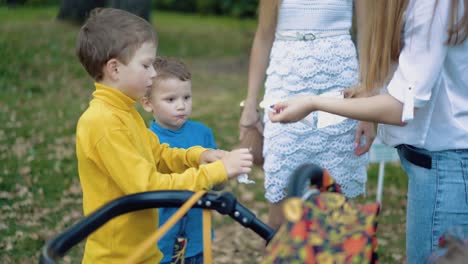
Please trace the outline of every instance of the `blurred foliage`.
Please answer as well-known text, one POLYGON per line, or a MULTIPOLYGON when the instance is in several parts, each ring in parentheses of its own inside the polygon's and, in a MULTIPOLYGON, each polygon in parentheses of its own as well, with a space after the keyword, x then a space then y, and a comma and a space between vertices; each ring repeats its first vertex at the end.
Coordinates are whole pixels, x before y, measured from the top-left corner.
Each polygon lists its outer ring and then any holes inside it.
POLYGON ((163 10, 172 10, 188 12, 194 12, 204 14, 227 15, 235 17, 251 17, 255 16, 258 4, 258 0, 188 0, 163 0, 159 1, 154 1, 155 8, 163 10))
MULTIPOLYGON (((152 0, 152 8, 159 10, 166 10, 193 13, 217 15, 225 15, 239 18, 252 17, 256 15, 259 0, 152 0)), ((0 0, 0 5, 5 5, 7 4, 11 6, 25 5, 30 6, 59 6, 62 1, 60 0, 0 0)))
POLYGON ((18 5, 37 6, 45 6, 60 5, 61 1, 62 0, 0 0, 0 4, 2 5, 6 4, 12 6, 18 5))

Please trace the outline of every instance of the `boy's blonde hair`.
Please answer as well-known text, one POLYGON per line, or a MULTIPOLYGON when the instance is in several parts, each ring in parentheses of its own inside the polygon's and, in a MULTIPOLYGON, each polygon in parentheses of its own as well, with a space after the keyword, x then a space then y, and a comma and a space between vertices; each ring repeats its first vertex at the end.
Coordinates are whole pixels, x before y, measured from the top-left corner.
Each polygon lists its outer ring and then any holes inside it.
POLYGON ((80 30, 76 46, 76 53, 81 63, 89 74, 97 81, 103 79, 103 67, 109 60, 114 58, 125 64, 127 64, 133 56, 135 52, 144 42, 153 42, 156 46, 157 38, 156 33, 154 29, 146 20, 126 11, 110 8, 98 8, 93 10, 85 23, 80 30))
MULTIPOLYGON (((158 85, 159 81, 164 80, 171 79, 176 79, 182 81, 191 81, 191 73, 185 63, 175 58, 171 58, 157 57, 153 64, 153 66, 156 72, 156 77, 154 78, 153 87, 158 85)), ((149 90, 146 95, 148 98, 151 94, 151 90, 149 90)))

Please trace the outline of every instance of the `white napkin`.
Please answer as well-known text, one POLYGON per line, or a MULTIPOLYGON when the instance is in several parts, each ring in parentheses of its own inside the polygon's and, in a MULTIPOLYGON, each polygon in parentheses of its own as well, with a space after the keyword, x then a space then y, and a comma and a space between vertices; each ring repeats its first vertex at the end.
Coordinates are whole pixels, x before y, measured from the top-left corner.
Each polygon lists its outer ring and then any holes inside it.
MULTIPOLYGON (((343 121, 348 118, 341 116, 337 115, 326 112, 321 111, 317 111, 317 128, 320 129, 329 126, 334 125, 343 121)), ((344 96, 343 92, 339 91, 340 92, 330 92, 319 95, 319 97, 336 98, 342 99, 345 97, 344 96)))
POLYGON ((248 177, 248 174, 242 174, 238 176, 237 179, 239 183, 248 184, 253 184, 256 182, 252 180, 251 181, 248 177))

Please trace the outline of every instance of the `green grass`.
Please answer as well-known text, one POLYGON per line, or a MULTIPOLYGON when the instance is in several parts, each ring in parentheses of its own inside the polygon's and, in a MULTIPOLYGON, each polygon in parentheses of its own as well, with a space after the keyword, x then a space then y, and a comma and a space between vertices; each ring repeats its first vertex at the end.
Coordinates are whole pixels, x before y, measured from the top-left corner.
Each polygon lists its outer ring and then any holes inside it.
MULTIPOLYGON (((36 263, 40 249, 46 240, 81 218, 81 194, 79 188, 75 153, 74 136, 77 119, 87 106, 93 88, 91 80, 79 64, 74 54, 74 46, 79 27, 55 21, 58 8, 23 8, 9 9, 0 6, 0 125, 0 247, 0 263, 36 263)), ((193 119, 199 120, 213 128, 219 148, 229 149, 236 145, 238 136, 237 125, 239 114, 238 103, 245 94, 249 51, 255 28, 255 21, 171 13, 154 12, 151 17, 159 35, 158 55, 179 57, 188 63, 193 72, 194 102, 193 119)), ((398 165, 387 165, 385 191, 382 211, 379 220, 379 231, 381 263, 400 263, 404 258, 404 229, 406 178, 398 165)), ((263 195, 263 184, 261 173, 256 171, 257 184, 250 186, 238 186, 233 180, 226 189, 235 193, 239 200, 255 211, 260 218, 265 220, 267 207, 263 195)), ((226 235, 226 239, 220 245, 228 247, 217 252, 225 252, 243 263, 255 263, 251 255, 260 257, 261 251, 242 248, 230 251, 232 239, 246 239, 226 235)), ((225 217, 215 216, 215 225, 220 238, 234 224, 225 217)), ((374 200, 377 172, 377 165, 369 167, 369 196, 365 200, 374 200)), ((77 247, 65 262, 79 263, 82 247, 77 247)), ((240 233, 254 240, 253 235, 241 228, 240 233)), ((219 263, 231 263, 224 258, 219 255, 219 263)), ((150 121, 150 116, 143 112, 146 121, 150 121)))

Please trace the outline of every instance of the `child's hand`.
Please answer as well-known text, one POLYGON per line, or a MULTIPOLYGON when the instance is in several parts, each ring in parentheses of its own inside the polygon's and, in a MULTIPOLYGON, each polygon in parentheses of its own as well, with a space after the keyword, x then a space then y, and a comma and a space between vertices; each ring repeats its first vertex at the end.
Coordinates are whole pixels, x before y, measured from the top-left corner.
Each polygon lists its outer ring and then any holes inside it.
POLYGON ((223 150, 207 150, 201 154, 200 160, 200 164, 205 164, 213 162, 223 158, 228 152, 223 150))
POLYGON ((224 165, 229 178, 233 178, 238 176, 241 174, 247 174, 251 172, 251 168, 253 163, 253 157, 249 150, 245 148, 237 149, 230 152, 226 153, 226 155, 221 159, 224 165))

